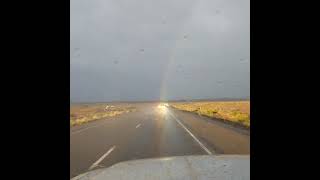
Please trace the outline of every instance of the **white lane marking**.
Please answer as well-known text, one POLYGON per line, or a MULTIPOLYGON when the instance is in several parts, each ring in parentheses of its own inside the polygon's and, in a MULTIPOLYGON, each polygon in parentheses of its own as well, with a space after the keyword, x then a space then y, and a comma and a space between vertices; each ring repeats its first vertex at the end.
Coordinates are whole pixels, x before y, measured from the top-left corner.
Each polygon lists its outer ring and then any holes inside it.
POLYGON ((141 125, 142 124, 138 124, 135 128, 139 128, 141 125))
POLYGON ((100 162, 110 154, 116 147, 117 146, 114 146, 111 148, 102 156, 94 163, 90 166, 89 170, 90 170, 98 166, 100 162))
POLYGON ((108 122, 105 122, 99 125, 92 126, 82 129, 74 131, 71 132, 71 136, 72 135, 85 131, 85 130, 97 127, 104 125, 104 124, 108 122))
POLYGON ((170 111, 168 111, 171 116, 174 117, 174 118, 178 124, 182 126, 182 128, 186 130, 189 134, 200 146, 200 147, 210 155, 212 155, 212 152, 202 143, 201 142, 196 136, 192 134, 192 132, 185 127, 181 122, 181 121, 174 116, 170 111))
POLYGON ((88 127, 87 128, 81 129, 80 130, 71 132, 71 136, 72 135, 79 133, 88 129, 98 127, 98 125, 94 126, 88 127))

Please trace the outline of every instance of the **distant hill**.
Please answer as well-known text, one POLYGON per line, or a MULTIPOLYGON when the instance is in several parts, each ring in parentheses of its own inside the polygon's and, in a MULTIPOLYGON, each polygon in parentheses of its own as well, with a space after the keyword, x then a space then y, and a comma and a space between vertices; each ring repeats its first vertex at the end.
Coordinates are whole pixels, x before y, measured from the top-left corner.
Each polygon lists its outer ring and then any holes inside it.
MULTIPOLYGON (((165 100, 161 101, 164 102, 185 102, 206 101, 250 101, 250 98, 210 98, 204 99, 206 98, 203 98, 199 99, 181 99, 165 100)), ((86 104, 103 103, 140 103, 155 102, 160 102, 160 100, 142 100, 140 101, 106 101, 88 102, 74 102, 74 101, 69 104, 86 104)))
POLYGON ((170 100, 167 102, 190 102, 201 101, 199 102, 204 101, 250 101, 250 98, 209 98, 207 99, 198 99, 182 100, 170 100))

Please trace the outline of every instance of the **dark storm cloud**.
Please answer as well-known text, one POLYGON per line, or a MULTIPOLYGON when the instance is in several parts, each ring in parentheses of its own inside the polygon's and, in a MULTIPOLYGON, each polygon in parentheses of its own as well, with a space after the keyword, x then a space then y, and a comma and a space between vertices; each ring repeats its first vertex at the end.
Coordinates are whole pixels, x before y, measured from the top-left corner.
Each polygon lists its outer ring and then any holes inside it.
POLYGON ((71 45, 70 49, 71 73, 71 101, 101 101, 124 100, 149 100, 162 98, 166 99, 193 98, 249 97, 249 66, 250 62, 249 49, 249 0, 223 0, 219 1, 167 0, 163 1, 147 0, 134 1, 114 0, 72 0, 71 5, 71 30, 70 35, 71 45))

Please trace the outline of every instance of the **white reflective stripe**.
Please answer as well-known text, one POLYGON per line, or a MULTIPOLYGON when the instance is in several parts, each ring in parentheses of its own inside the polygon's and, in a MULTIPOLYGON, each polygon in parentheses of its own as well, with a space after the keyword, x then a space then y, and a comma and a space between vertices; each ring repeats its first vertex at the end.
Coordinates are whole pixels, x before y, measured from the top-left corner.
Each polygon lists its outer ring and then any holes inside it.
POLYGON ((111 148, 102 156, 94 163, 90 166, 89 170, 90 170, 98 166, 98 164, 112 152, 116 147, 117 146, 114 146, 111 148))
POLYGON ((195 135, 194 136, 192 132, 183 125, 179 119, 177 119, 168 109, 169 114, 176 120, 177 123, 178 121, 179 126, 180 124, 182 128, 186 130, 191 137, 200 145, 200 147, 210 155, 214 154, 199 140, 195 135))

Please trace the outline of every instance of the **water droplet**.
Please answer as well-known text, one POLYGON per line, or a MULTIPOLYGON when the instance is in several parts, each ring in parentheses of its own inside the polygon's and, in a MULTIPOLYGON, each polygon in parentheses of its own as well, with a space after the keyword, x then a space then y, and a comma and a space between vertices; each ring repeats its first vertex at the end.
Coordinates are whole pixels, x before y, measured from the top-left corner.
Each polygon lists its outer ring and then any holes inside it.
POLYGON ((240 63, 248 63, 248 60, 243 58, 241 60, 240 58, 240 63))
POLYGON ((75 54, 74 57, 76 58, 80 57, 80 54, 75 54))
POLYGON ((74 58, 80 57, 80 53, 78 53, 78 50, 81 48, 74 48, 72 53, 69 54, 74 54, 71 56, 76 57, 74 58))

